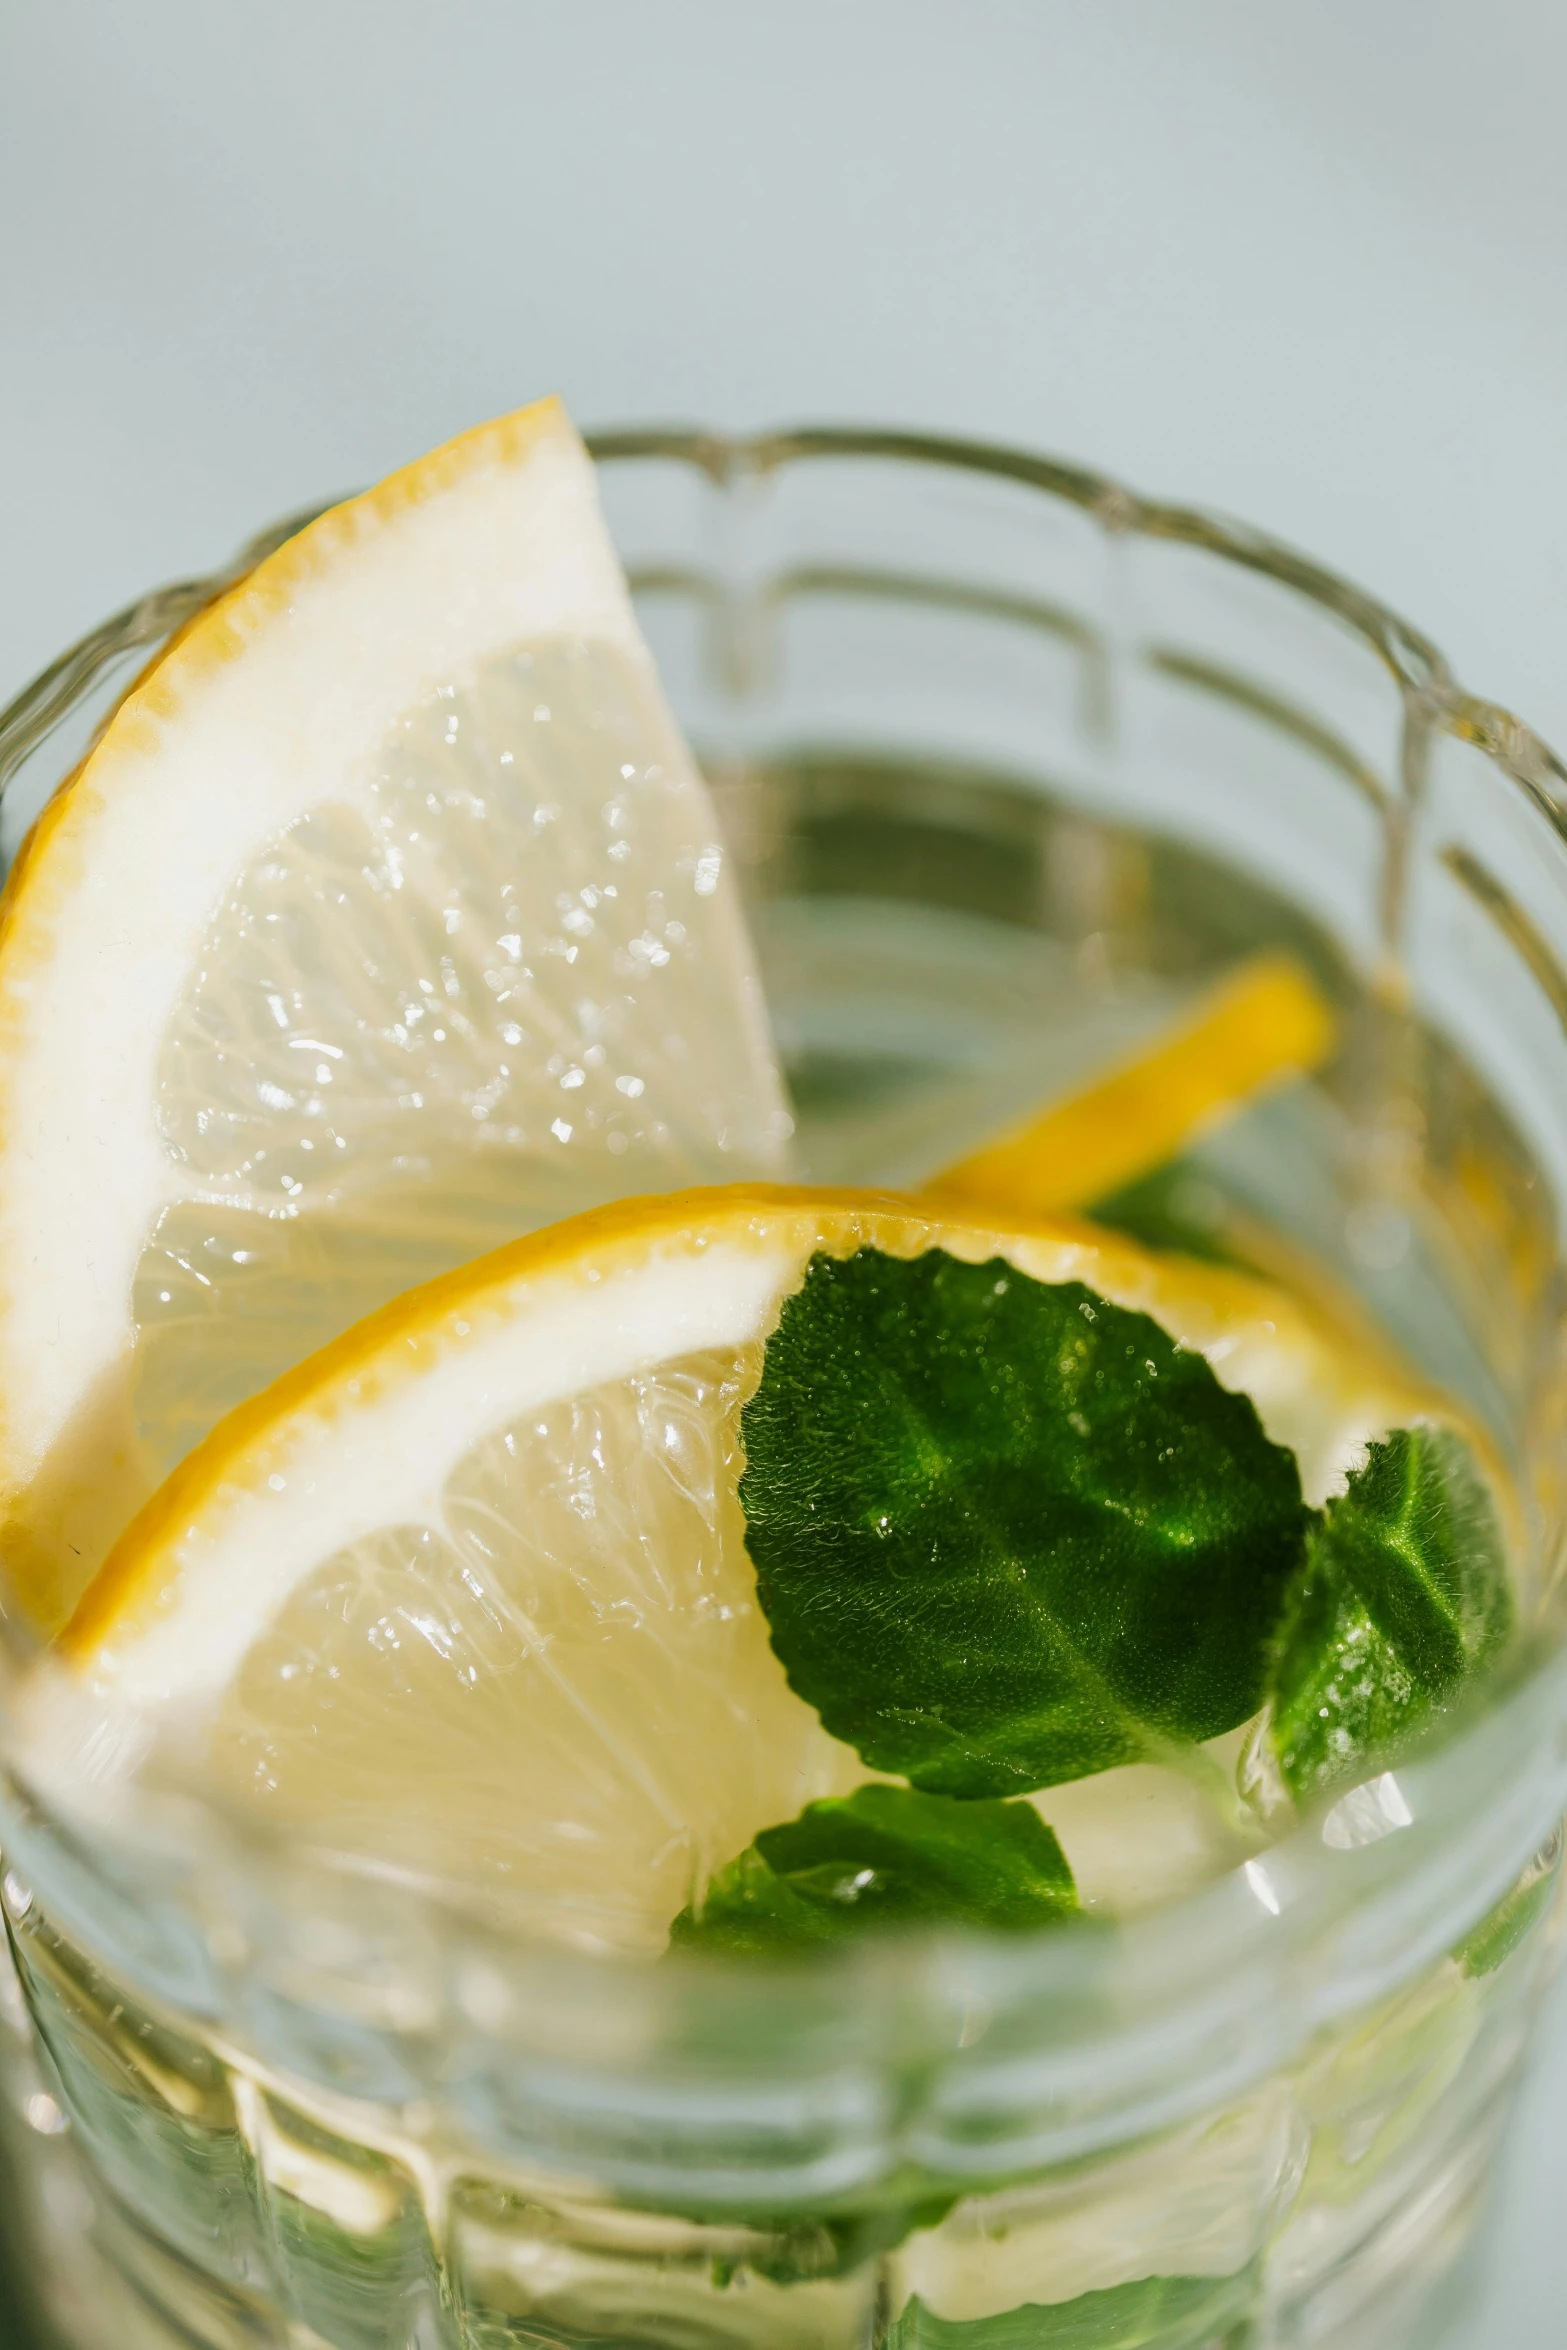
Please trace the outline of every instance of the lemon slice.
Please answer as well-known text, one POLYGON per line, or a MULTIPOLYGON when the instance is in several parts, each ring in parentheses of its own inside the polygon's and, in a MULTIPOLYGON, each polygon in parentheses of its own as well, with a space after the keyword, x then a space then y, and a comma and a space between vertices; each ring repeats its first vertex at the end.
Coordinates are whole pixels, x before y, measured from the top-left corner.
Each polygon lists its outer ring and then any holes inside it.
POLYGON ((934 1176, 926 1187, 932 1195, 972 1210, 1030 1215, 1085 1207, 1158 1168, 1257 1096, 1319 1068, 1333 1050, 1338 1033, 1334 1013, 1307 972, 1289 955, 1264 953, 1237 965, 1165 1029, 1078 1089, 934 1176))
POLYGON ((635 1191, 779 1171, 788 1127, 750 957, 710 804, 660 695, 598 507, 591 462, 559 404, 549 400, 457 440, 305 529, 185 633, 131 694, 29 839, 6 893, 0 937, 0 1517, 12 1580, 44 1626, 58 1621, 111 1539, 168 1467, 227 1409, 392 1294, 568 1210, 635 1191))
POLYGON ((938 1246, 973 1262, 999 1255, 1042 1281, 1082 1280, 1111 1300, 1147 1311, 1256 1401, 1269 1432, 1298 1451, 1308 1497, 1321 1498, 1367 1435, 1430 1399, 1268 1285, 1063 1222, 1007 1230, 892 1195, 736 1186, 623 1202, 531 1236, 401 1298, 235 1411, 191 1454, 122 1536, 68 1626, 39 1697, 52 1770, 176 1766, 222 1796, 386 1868, 520 1903, 542 1931, 611 1947, 655 1949, 692 1893, 762 1827, 869 1775, 786 1684, 758 1609, 738 1497, 738 1411, 759 1377, 763 1341, 812 1254, 871 1246, 905 1257, 938 1246))

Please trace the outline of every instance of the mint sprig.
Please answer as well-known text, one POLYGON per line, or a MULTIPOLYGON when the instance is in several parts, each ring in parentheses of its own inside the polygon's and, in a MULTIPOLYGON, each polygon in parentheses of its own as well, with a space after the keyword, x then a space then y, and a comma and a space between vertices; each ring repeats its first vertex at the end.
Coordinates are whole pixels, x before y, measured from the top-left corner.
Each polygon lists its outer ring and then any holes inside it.
POLYGON ((1057 1923, 1079 1909, 1071 1873, 1054 1833, 1027 1803, 961 1802, 900 1787, 867 1784, 849 1796, 813 1802, 793 1821, 766 1829, 710 1883, 700 1907, 684 1910, 671 1929, 671 1947, 750 1957, 785 1957, 857 1937, 868 1928, 893 1924, 964 1926, 995 1931, 1028 1931, 1057 1923))
POLYGON ((1299 1801, 1361 1774, 1440 1709, 1507 1639, 1514 1611, 1496 1510, 1471 1449, 1455 1432, 1427 1427, 1391 1431, 1322 1513, 1304 1506, 1294 1454, 1268 1440, 1254 1408, 1147 1316, 1115 1306, 1078 1283, 1040 1284, 998 1258, 976 1267, 938 1250, 908 1261, 866 1249, 845 1260, 818 1255, 783 1308, 742 1426, 746 1463, 739 1488, 762 1607, 791 1685, 871 1767, 904 1775, 913 1787, 868 1786, 762 1832, 674 1925, 674 1946, 774 1957, 840 1941, 880 1922, 1035 1928, 1077 1914, 1075 1886, 1054 1834, 1018 1795, 1138 1759, 1170 1760, 1258 1713, 1286 1788, 1299 1801))
POLYGON ((1298 1800, 1362 1774, 1368 1760, 1391 1750, 1430 1717, 1499 1649, 1513 1625, 1513 1605, 1496 1513, 1468 1445, 1452 1431, 1421 1427, 1395 1431, 1368 1447, 1368 1458, 1308 1537, 1300 1566, 1286 1593, 1270 1662, 1271 1740, 1285 1783, 1298 1800))
POLYGON ((972 1266, 938 1250, 909 1261, 866 1249, 846 1259, 815 1256, 768 1343, 762 1381, 742 1417, 746 1467, 739 1486, 761 1603, 790 1683, 867 1762, 933 1792, 969 1799, 1020 1794, 1218 1735, 1258 1710, 1279 1610, 1311 1525, 1293 1454, 1267 1439, 1250 1399, 1231 1392, 1148 1316, 1112 1305, 1079 1283, 1041 1284, 1000 1259, 972 1266))

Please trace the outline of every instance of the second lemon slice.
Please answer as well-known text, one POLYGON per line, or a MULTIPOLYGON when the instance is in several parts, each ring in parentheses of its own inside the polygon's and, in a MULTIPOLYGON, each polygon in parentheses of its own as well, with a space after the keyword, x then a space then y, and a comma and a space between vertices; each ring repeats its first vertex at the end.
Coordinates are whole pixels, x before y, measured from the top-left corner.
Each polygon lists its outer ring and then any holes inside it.
POLYGON ((0 928, 0 1505, 8 1569, 35 1616, 49 1626, 153 1483, 228 1407, 410 1283, 595 1199, 780 1168, 788 1126, 743 929, 708 798, 664 704, 600 515, 590 459, 552 400, 469 434, 304 530, 181 638, 120 709, 86 764, 44 813, 7 888, 0 928))
POLYGON ((1150 1314, 1255 1400, 1271 1435, 1297 1449, 1309 1499, 1318 1499, 1365 1436, 1429 1403, 1386 1364, 1358 1352, 1267 1285, 1059 1222, 1009 1230, 891 1196, 740 1186, 621 1203, 523 1240, 397 1301, 235 1412, 185 1461, 117 1545, 63 1637, 68 1672, 43 1682, 39 1721, 59 1770, 79 1736, 82 1754, 136 1768, 150 1752, 263 1814, 405 1876, 462 1885, 522 1912, 541 1931, 600 1946, 653 1949, 709 1872, 810 1799, 860 1784, 867 1771, 788 1687, 759 1612, 739 1501, 738 1411, 757 1383, 765 1337, 815 1251, 1002 1257, 1038 1280, 1074 1280, 1150 1314))

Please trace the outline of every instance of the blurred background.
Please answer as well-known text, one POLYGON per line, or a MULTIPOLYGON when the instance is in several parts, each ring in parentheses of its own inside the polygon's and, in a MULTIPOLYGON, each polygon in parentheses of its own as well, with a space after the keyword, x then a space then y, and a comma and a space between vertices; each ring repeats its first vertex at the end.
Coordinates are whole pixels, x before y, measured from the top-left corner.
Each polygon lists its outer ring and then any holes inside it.
MULTIPOLYGON (((1352 575, 1438 640, 1465 680, 1567 747, 1567 151, 1560 129, 1567 13, 1549 0, 699 0, 139 0, 0 0, 0 702, 75 635, 148 584, 209 566, 275 513, 364 483, 481 417, 559 388, 584 426, 647 418, 744 426, 862 418, 1007 439, 1095 462, 1142 488, 1242 514, 1352 575)), ((1560 2340, 1567 2295, 1567 1986, 1539 2053, 1493 2217, 1488 2274, 1457 2338, 1462 2350, 1560 2340)))

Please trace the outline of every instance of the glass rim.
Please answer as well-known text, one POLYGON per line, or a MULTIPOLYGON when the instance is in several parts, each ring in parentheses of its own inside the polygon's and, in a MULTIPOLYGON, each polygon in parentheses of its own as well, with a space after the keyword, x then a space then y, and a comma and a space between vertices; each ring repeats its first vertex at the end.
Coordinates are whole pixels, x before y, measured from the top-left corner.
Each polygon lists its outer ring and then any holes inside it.
MULTIPOLYGON (((1109 533, 1139 535, 1202 550, 1271 579, 1334 614, 1358 634, 1432 724, 1482 751, 1514 779, 1567 840, 1567 766, 1535 730, 1503 706, 1463 689, 1436 644, 1382 601, 1281 539, 1210 509, 1146 497, 1096 470, 1060 458, 978 440, 881 426, 809 424, 738 436, 680 425, 608 427, 584 435, 589 452, 600 465, 656 458, 690 465, 719 486, 780 471, 801 459, 881 458, 975 473, 1037 489, 1085 511, 1109 533)), ((111 663, 141 645, 156 643, 326 511, 360 493, 351 491, 298 508, 249 538, 227 565, 152 589, 85 633, 20 688, 0 712, 0 792, 111 663)))
MULTIPOLYGON (((1050 2159, 1070 2159, 1113 2135, 1152 2128, 1266 2072, 1322 2026, 1390 1994, 1451 1948, 1505 1896, 1567 1808, 1567 1657, 1535 1644, 1463 1716, 1396 1766, 1403 1819, 1372 1836, 1326 1835, 1320 1809, 1252 1861, 1189 1895, 1109 1928, 1091 1925, 1033 1936, 890 1935, 863 1949, 779 1974, 804 2039, 851 2014, 879 2046, 886 2015, 942 2017, 936 2036, 950 2051, 953 2016, 1008 2013, 1022 2031, 992 2063, 959 2068, 973 2111, 1011 2111, 1082 2075, 1086 2047, 1116 2048, 1095 2115, 1048 2131, 1050 2159), (1133 2077, 1157 2041, 1191 2057, 1178 2086, 1133 2077), (1118 2010, 1112 2038, 1082 2040, 1083 2000, 1118 2010)), ((1188 546, 1268 577, 1347 623, 1390 671, 1414 720, 1479 748, 1567 841, 1567 767, 1520 719, 1462 690, 1436 647, 1377 600, 1271 537, 1197 508, 1146 500, 1089 468, 980 442, 865 426, 817 426, 733 438, 694 428, 632 427, 586 436, 599 463, 664 459, 697 468, 719 487, 814 459, 880 459, 987 474, 1071 503, 1113 534, 1136 534, 1188 546)), ((162 640, 337 500, 306 506, 253 537, 227 567, 148 592, 74 643, 0 711, 0 791, 124 655, 162 640)), ((661 2016, 686 1983, 713 1999, 714 1965, 687 1957, 671 1968, 570 1952, 484 1927, 440 1893, 400 1887, 396 1895, 441 1938, 559 1999, 571 1969, 619 2006, 648 2000, 661 2016)), ((224 1880, 237 1908, 344 1877, 332 1856, 302 1854, 183 1799, 180 1813, 213 1883, 224 1880)), ((45 1803, 9 1768, 0 1808, 14 1868, 53 1844, 45 1803)), ((1343 1791, 1325 1815, 1343 1817, 1343 1791)))

